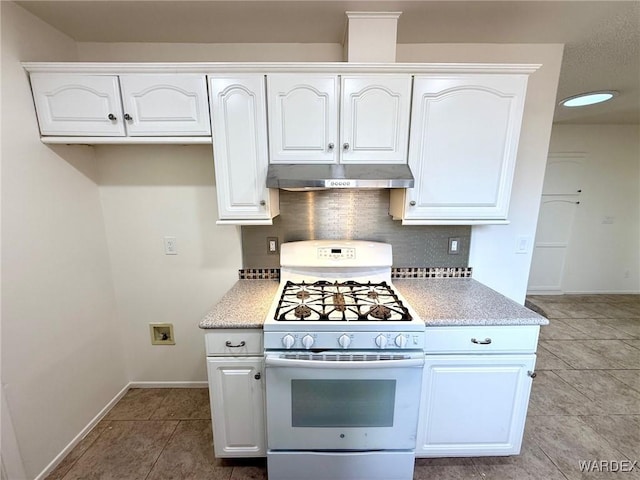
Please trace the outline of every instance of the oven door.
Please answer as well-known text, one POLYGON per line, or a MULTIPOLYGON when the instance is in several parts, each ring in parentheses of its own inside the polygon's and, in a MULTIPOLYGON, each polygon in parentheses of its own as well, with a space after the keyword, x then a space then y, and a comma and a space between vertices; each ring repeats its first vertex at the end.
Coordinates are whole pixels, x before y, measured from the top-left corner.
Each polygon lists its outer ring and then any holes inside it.
POLYGON ((356 354, 326 353, 317 354, 288 352, 284 353, 267 353, 265 357, 268 449, 275 450, 411 450, 415 448, 424 354, 420 352, 384 355, 379 352, 360 352, 356 354))

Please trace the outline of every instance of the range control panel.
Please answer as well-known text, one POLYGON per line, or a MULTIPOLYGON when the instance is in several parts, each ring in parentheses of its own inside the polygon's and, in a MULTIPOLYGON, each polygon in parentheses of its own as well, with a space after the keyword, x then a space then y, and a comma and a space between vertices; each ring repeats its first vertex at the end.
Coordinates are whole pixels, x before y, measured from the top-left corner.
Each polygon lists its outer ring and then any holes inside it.
POLYGON ((424 346, 424 332, 352 332, 346 331, 320 332, 298 332, 294 331, 288 332, 264 332, 264 349, 351 349, 374 350, 422 350, 424 346))
POLYGON ((332 247, 322 247, 317 249, 319 259, 326 259, 339 260, 341 259, 352 260, 356 258, 356 249, 347 247, 338 248, 332 247))

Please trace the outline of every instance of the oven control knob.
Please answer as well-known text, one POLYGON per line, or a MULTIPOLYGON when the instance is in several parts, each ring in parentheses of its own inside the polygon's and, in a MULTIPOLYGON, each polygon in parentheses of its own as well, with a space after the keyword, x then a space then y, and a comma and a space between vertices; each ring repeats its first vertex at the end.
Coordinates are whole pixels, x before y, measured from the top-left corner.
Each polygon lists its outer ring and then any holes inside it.
POLYGON ((302 342, 303 346, 307 349, 310 349, 314 342, 314 338, 311 335, 307 334, 302 338, 302 342))
POLYGON ((338 341, 339 345, 343 348, 348 348, 351 343, 351 339, 348 335, 344 334, 343 334, 339 337, 338 341))
POLYGON ((387 337, 381 334, 375 338, 375 342, 378 347, 382 349, 386 347, 387 343, 387 337))
POLYGON ((407 344, 407 338, 401 334, 399 335, 397 335, 395 339, 395 345, 400 348, 404 348, 407 344))
POLYGON ((289 349, 293 346, 295 342, 295 338, 290 334, 286 334, 282 339, 282 342, 285 348, 289 349))

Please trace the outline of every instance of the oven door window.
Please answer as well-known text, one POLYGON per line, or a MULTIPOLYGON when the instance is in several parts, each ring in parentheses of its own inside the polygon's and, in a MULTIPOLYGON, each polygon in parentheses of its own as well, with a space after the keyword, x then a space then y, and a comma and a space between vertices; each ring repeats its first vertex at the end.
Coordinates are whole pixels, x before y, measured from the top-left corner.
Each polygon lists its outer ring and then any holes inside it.
POLYGON ((291 379, 292 427, 393 427, 394 409, 396 393, 396 380, 388 379, 347 380, 331 379, 291 379))

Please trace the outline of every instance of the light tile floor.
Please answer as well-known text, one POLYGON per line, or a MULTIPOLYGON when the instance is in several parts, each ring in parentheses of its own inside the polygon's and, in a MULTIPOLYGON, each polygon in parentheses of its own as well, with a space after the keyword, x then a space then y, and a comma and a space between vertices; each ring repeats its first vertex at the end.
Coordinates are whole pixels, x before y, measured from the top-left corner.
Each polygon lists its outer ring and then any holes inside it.
MULTIPOLYGON (((559 480, 615 478, 623 480, 640 479, 640 464, 630 472, 580 472, 580 460, 640 461, 640 295, 567 295, 563 296, 532 296, 527 299, 546 313, 552 324, 541 328, 536 370, 521 455, 512 457, 421 459, 416 460, 415 480, 483 479, 506 480, 559 480)), ((245 480, 266 478, 265 459, 223 460, 214 458, 207 389, 132 389, 46 479, 51 480, 91 479, 140 480, 245 480)))

